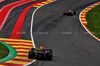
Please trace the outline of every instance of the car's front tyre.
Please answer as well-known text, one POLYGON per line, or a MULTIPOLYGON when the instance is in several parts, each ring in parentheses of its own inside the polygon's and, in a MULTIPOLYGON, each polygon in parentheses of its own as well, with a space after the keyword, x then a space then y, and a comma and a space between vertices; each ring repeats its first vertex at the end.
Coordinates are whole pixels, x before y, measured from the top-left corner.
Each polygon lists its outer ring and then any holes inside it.
POLYGON ((35 54, 31 51, 29 51, 28 58, 29 59, 33 59, 34 55, 35 54))

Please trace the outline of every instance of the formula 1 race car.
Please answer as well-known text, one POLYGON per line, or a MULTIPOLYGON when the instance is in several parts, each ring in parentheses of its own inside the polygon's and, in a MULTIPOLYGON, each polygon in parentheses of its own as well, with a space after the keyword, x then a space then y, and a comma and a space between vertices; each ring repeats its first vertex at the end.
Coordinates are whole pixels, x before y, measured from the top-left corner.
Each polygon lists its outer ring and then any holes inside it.
POLYGON ((28 58, 30 59, 34 59, 41 60, 39 59, 46 60, 52 60, 52 56, 53 54, 52 49, 45 49, 42 47, 39 48, 41 49, 37 48, 32 48, 30 52, 29 50, 28 58))
POLYGON ((76 14, 76 12, 71 10, 68 10, 62 14, 65 15, 71 16, 75 14, 76 14))

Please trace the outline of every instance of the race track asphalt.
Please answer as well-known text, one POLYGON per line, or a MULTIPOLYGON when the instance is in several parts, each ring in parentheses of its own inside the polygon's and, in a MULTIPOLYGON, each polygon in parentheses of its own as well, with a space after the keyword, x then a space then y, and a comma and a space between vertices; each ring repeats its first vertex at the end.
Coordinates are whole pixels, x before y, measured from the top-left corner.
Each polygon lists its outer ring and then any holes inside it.
POLYGON ((6 0, 0 3, 0 9, 6 5, 14 2, 18 1, 20 0, 6 0))
MULTIPOLYGON (((37 47, 38 49, 41 44, 46 48, 51 48, 53 51, 53 59, 52 61, 36 60, 38 61, 34 63, 29 66, 100 66, 100 42, 95 39, 86 32, 86 31, 82 26, 79 20, 79 13, 86 7, 100 0, 57 0, 57 1, 50 4, 46 5, 42 7, 38 10, 37 11, 35 15, 34 22, 33 31, 33 35, 35 42, 36 47, 37 47), (62 15, 64 11, 68 10, 69 9, 75 10, 77 14, 73 16, 64 16, 62 15)), ((14 8, 16 9, 12 11, 10 15, 11 15, 8 19, 8 23, 6 23, 4 27, 0 33, 0 38, 9 38, 9 37, 16 21, 21 12, 23 11, 25 7, 29 5, 30 4, 25 4, 25 6, 14 8), (9 19, 14 16, 16 19, 10 20, 9 19), (20 13, 18 14, 16 16, 16 13, 20 13), (18 10, 19 9, 21 10, 18 10)), ((31 39, 29 33, 30 29, 30 23, 25 22, 24 24, 25 29, 24 27, 22 31, 21 39, 31 39), (27 25, 27 29, 25 26, 25 25, 27 25)), ((31 22, 30 21, 32 12, 34 11, 34 8, 31 8, 28 13, 25 21, 31 22)), ((4 6, 5 4, 4 5, 0 7, 0 8, 4 6)), ((8 1, 6 4, 9 3, 8 1)))
POLYGON ((52 49, 54 54, 52 55, 54 56, 52 61, 49 61, 37 60, 37 62, 29 66, 100 66, 100 42, 96 40, 86 32, 86 31, 82 26, 79 20, 79 13, 86 7, 98 1, 99 0, 57 0, 56 2, 46 5, 41 8, 36 12, 34 20, 33 33, 35 41, 36 46, 38 49, 40 45, 42 45, 46 48, 50 48, 52 49), (69 9, 75 10, 77 14, 73 16, 64 16, 62 15, 64 11, 68 10, 69 9))
MULTIPOLYGON (((0 38, 9 38, 11 34, 12 31, 20 15, 26 7, 34 3, 37 1, 30 2, 19 6, 13 9, 10 13, 2 30, 0 31, 0 38)), ((1 4, 3 3, 4 5, 10 4, 9 1, 6 0, 6 1, 3 2, 1 4)), ((15 0, 13 1, 12 0, 10 1, 11 3, 15 2, 15 0)), ((19 0, 16 0, 16 1, 19 1, 19 0)), ((29 27, 30 27, 30 24, 29 24, 29 27)), ((22 32, 22 35, 23 35, 23 32, 22 32)), ((31 18, 31 15, 30 18, 31 18)), ((37 0, 38 1, 38 0, 37 0)))

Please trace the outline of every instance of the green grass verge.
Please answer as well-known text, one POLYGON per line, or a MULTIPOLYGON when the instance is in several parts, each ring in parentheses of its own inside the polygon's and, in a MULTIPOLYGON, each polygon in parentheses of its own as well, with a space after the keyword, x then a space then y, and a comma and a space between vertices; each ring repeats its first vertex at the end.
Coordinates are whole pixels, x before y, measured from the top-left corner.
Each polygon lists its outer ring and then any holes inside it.
POLYGON ((0 43, 0 59, 4 58, 5 57, 9 54, 9 49, 4 45, 0 43))
POLYGON ((88 25, 86 26, 96 37, 100 38, 100 5, 99 5, 95 7, 88 12, 87 11, 86 17, 86 21, 87 19, 88 25))

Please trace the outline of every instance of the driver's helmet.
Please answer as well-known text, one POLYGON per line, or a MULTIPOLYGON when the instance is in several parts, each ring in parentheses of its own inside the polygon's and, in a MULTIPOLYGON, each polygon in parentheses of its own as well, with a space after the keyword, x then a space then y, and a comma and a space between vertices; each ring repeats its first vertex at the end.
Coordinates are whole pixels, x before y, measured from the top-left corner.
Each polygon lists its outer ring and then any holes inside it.
POLYGON ((43 50, 43 46, 41 44, 40 49, 43 50))
POLYGON ((71 12, 71 10, 68 10, 68 12, 71 12))

